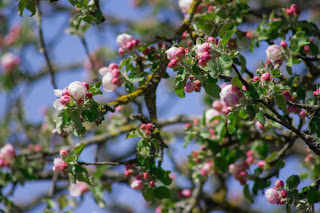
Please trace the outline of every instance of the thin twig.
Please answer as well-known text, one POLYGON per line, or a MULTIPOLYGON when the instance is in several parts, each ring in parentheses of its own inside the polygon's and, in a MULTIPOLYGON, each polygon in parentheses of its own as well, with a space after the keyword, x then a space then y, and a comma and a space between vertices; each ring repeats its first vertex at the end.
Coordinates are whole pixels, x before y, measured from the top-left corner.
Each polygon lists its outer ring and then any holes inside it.
POLYGON ((46 60, 50 75, 52 86, 53 84, 54 89, 58 89, 57 88, 55 81, 54 70, 51 63, 48 52, 46 48, 45 42, 44 39, 43 31, 42 26, 42 13, 41 13, 39 0, 36 0, 36 5, 38 17, 36 20, 37 20, 38 30, 39 37, 41 49, 40 48, 40 52, 43 52, 44 55, 46 60))

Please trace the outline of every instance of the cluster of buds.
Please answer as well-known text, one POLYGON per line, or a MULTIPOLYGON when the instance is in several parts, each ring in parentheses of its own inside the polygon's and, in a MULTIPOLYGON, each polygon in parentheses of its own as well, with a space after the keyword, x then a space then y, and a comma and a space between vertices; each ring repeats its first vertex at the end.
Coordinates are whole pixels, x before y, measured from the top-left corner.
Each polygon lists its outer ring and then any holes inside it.
POLYGON ((131 35, 129 35, 124 33, 120 35, 119 34, 116 41, 120 47, 118 51, 120 55, 123 55, 127 50, 130 51, 131 51, 139 46, 141 42, 137 40, 133 40, 131 35))
POLYGON ((295 4, 293 4, 289 7, 291 8, 287 8, 285 9, 287 14, 291 16, 291 15, 294 16, 298 17, 300 15, 300 11, 297 5, 295 4))
POLYGON ((287 196, 287 192, 284 189, 284 184, 282 180, 277 180, 275 184, 275 187, 271 188, 268 189, 265 193, 266 199, 267 197, 267 202, 269 202, 271 204, 285 204, 287 196))
POLYGON ((284 56, 282 51, 281 46, 277 45, 272 45, 268 47, 266 51, 267 57, 267 59, 271 61, 272 62, 279 64, 281 64, 283 60, 284 56))
POLYGON ((190 93, 195 92, 193 91, 200 92, 201 90, 201 86, 202 86, 200 81, 199 80, 195 80, 194 77, 195 76, 190 75, 190 81, 186 83, 185 88, 184 86, 184 91, 188 93, 190 93))
POLYGON ((135 180, 132 182, 130 186, 135 190, 140 190, 145 186, 143 185, 148 185, 148 187, 153 188, 155 187, 155 178, 151 176, 148 172, 144 172, 139 169, 136 165, 137 164, 129 164, 125 166, 125 171, 124 175, 128 177, 133 176, 134 176, 135 180))
POLYGON ((178 66, 179 64, 179 60, 183 59, 185 55, 188 51, 187 47, 186 49, 185 49, 181 47, 178 48, 173 46, 165 51, 165 52, 167 55, 167 57, 170 61, 168 65, 170 68, 174 68, 178 66))
POLYGON ((60 158, 55 158, 54 160, 53 171, 57 173, 61 173, 66 171, 68 168, 68 167, 67 163, 63 160, 67 158, 68 154, 69 154, 67 150, 65 150, 61 149, 59 155, 60 153, 60 158))
POLYGON ((0 60, 0 63, 6 73, 8 73, 10 72, 20 65, 20 57, 17 56, 11 53, 7 53, 3 55, 0 60))
POLYGON ((316 97, 320 97, 320 86, 318 89, 313 92, 313 95, 316 97))
POLYGON ((16 155, 15 149, 11 144, 7 144, 1 148, 0 151, 0 168, 6 166, 8 166, 9 165, 11 160, 14 159, 15 159, 16 155))
POLYGON ((313 154, 312 154, 310 149, 306 149, 306 153, 307 155, 304 159, 305 164, 309 167, 308 168, 312 169, 315 167, 316 161, 315 163, 316 159, 313 154))
POLYGON ((210 44, 210 43, 215 41, 215 40, 211 35, 209 38, 208 36, 207 42, 203 43, 204 44, 199 44, 195 45, 195 48, 196 58, 200 58, 199 59, 198 63, 200 67, 205 67, 210 60, 211 60, 212 56, 210 52, 211 49, 210 44))
POLYGON ((139 127, 147 134, 151 134, 154 130, 155 127, 154 124, 150 123, 146 123, 148 124, 143 124, 139 127))
POLYGON ((28 150, 31 152, 40 152, 42 150, 42 146, 38 144, 36 145, 31 144, 28 146, 28 150))
MULTIPOLYGON (((155 46, 152 46, 148 47, 142 51, 142 55, 140 55, 141 57, 146 56, 148 56, 150 54, 154 54, 154 58, 159 59, 161 56, 157 50, 157 48, 155 46)), ((157 44, 158 48, 158 50, 163 51, 161 50, 165 50, 169 47, 168 46, 167 44, 164 44, 160 42, 157 44)))
POLYGON ((92 97, 92 93, 88 92, 89 88, 89 84, 85 82, 82 82, 76 81, 72 83, 69 86, 62 90, 56 89, 54 90, 54 94, 59 98, 53 103, 53 107, 57 110, 60 110, 64 108, 68 103, 69 105, 71 101, 77 105, 81 105, 83 103, 85 98, 91 99, 92 97))
POLYGON ((234 86, 230 84, 223 87, 220 93, 220 99, 222 103, 228 107, 233 107, 239 104, 239 100, 245 95, 243 93, 238 86, 234 86))
POLYGON ((229 167, 229 172, 234 175, 234 178, 239 181, 241 185, 245 185, 247 180, 248 174, 248 172, 246 171, 249 167, 248 163, 245 161, 244 161, 240 164, 230 164, 229 167))
MULTIPOLYGON (((298 113, 299 111, 299 117, 302 119, 306 118, 306 117, 308 114, 309 113, 305 110, 299 110, 301 109, 297 107, 292 105, 288 104, 288 112, 291 113, 298 113)), ((295 98, 291 95, 290 91, 286 90, 284 91, 283 92, 283 96, 284 96, 286 100, 295 101, 295 98)))
POLYGON ((77 180, 76 184, 73 184, 71 183, 68 189, 71 196, 77 197, 81 196, 86 193, 89 189, 88 184, 84 182, 78 182, 77 180))
POLYGON ((18 40, 21 33, 21 25, 13 25, 10 29, 7 35, 4 37, 3 42, 5 46, 9 46, 13 44, 18 40))
POLYGON ((190 157, 190 160, 194 162, 196 165, 194 168, 196 172, 196 173, 193 174, 200 174, 203 178, 207 178, 209 175, 214 173, 217 174, 217 171, 214 170, 213 159, 208 159, 204 156, 207 156, 208 153, 205 153, 206 150, 203 148, 205 148, 204 146, 200 148, 202 150, 198 151, 193 151, 190 157))
POLYGON ((254 156, 253 153, 253 152, 254 151, 250 150, 246 152, 246 157, 247 157, 245 161, 248 165, 248 166, 252 166, 251 165, 256 163, 257 162, 257 164, 258 168, 265 169, 266 169, 267 165, 267 163, 263 160, 259 160, 258 163, 254 156))
POLYGON ((102 80, 103 88, 105 91, 110 92, 114 91, 116 88, 120 87, 122 83, 121 83, 120 79, 121 75, 121 71, 118 69, 118 65, 114 63, 112 63, 107 67, 102 67, 99 71, 100 75, 104 76, 103 77, 102 80))

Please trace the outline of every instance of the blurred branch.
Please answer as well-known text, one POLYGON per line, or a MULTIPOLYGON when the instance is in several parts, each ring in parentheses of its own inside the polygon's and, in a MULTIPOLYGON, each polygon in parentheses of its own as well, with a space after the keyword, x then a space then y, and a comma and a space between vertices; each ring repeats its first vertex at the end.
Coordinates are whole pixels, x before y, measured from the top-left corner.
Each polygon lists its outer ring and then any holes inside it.
POLYGON ((54 71, 52 66, 51 63, 48 52, 46 48, 45 42, 44 39, 43 31, 42 26, 42 15, 40 7, 40 3, 38 2, 41 0, 36 0, 36 4, 37 12, 38 17, 36 18, 38 27, 39 41, 40 39, 41 53, 42 51, 45 57, 50 75, 51 79, 51 82, 55 90, 56 89, 57 89, 56 83, 55 82, 54 71))

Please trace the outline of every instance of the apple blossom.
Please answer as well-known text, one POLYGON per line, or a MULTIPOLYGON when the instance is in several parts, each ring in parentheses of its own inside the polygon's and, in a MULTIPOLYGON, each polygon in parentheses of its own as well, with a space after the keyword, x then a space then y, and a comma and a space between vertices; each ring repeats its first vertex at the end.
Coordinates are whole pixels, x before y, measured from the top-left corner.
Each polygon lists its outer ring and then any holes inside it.
POLYGON ((184 86, 184 91, 188 93, 191 93, 195 91, 196 87, 195 83, 193 81, 189 81, 188 83, 187 81, 185 88, 184 86))
POLYGON ((193 192, 189 189, 184 189, 181 191, 181 195, 183 195, 185 197, 190 197, 192 193, 193 192))
POLYGON ((67 169, 67 165, 66 162, 65 162, 60 158, 55 158, 54 161, 53 171, 56 172, 63 172, 67 169))
POLYGON ((287 42, 283 40, 280 42, 280 46, 283 48, 287 48, 287 42))
POLYGON ((193 1, 194 0, 179 0, 179 6, 181 10, 183 13, 187 13, 193 1))
POLYGON ((132 189, 139 191, 137 190, 141 190, 143 187, 143 182, 140 180, 134 180, 131 184, 131 188, 134 188, 132 189))
POLYGON ((118 86, 118 85, 113 84, 113 76, 111 72, 107 72, 103 77, 102 79, 103 89, 108 92, 111 92, 115 90, 118 86))
POLYGON ((75 184, 71 183, 68 189, 71 196, 77 197, 82 195, 86 192, 87 192, 89 188, 88 189, 88 185, 84 182, 78 182, 75 184))
POLYGON ((225 105, 229 107, 233 107, 239 103, 239 96, 241 96, 242 92, 241 92, 239 87, 230 85, 227 85, 221 90, 220 95, 220 99, 225 105))
POLYGON ((76 81, 72 83, 68 86, 68 91, 71 97, 75 99, 76 100, 78 100, 84 98, 87 93, 87 88, 84 83, 77 81, 76 81))
POLYGON ((70 102, 70 97, 66 95, 62 96, 59 100, 62 105, 64 105, 70 102))
POLYGON ((273 62, 281 61, 283 58, 283 54, 280 46, 278 45, 272 45, 268 47, 266 51, 267 57, 267 59, 272 61, 273 62))
POLYGON ((6 72, 10 72, 11 71, 18 66, 19 66, 20 62, 20 57, 17 56, 11 53, 7 53, 5 54, 1 57, 0 62, 1 66, 3 67, 6 72))
POLYGON ((253 77, 253 82, 256 82, 260 80, 260 76, 257 76, 253 77))
POLYGON ((286 198, 287 196, 287 192, 285 190, 281 190, 280 193, 282 198, 286 198))
POLYGON ((257 166, 262 169, 265 169, 267 164, 266 163, 264 160, 260 160, 259 162, 258 160, 257 166))
POLYGON ((279 204, 280 202, 280 197, 278 191, 272 188, 269 188, 265 193, 266 199, 267 197, 267 202, 269 202, 271 204, 279 204))
POLYGON ((118 44, 122 49, 126 49, 127 48, 127 44, 132 41, 132 36, 124 33, 119 35, 118 36, 116 40, 118 44))
POLYGON ((61 150, 60 150, 59 154, 62 159, 62 156, 67 156, 68 155, 68 151, 63 149, 61 150))
POLYGON ((178 48, 173 46, 164 52, 167 54, 167 58, 170 60, 175 59, 176 55, 175 57, 177 50, 178 52, 178 48))
POLYGON ((8 160, 15 157, 16 155, 15 148, 10 144, 6 144, 5 146, 0 149, 0 158, 3 158, 8 160))
POLYGON ((168 65, 168 67, 173 68, 177 67, 179 62, 177 59, 171 59, 168 65))
POLYGON ((216 100, 212 103, 212 107, 217 110, 220 111, 221 111, 223 107, 223 103, 221 101, 217 100, 216 100))
POLYGON ((205 115, 206 123, 208 127, 212 127, 216 125, 219 121, 217 120, 211 121, 214 117, 219 116, 222 114, 218 111, 214 109, 208 109, 205 113, 205 115))
POLYGON ((277 180, 275 184, 275 187, 273 188, 280 190, 284 187, 284 182, 281 180, 277 180))

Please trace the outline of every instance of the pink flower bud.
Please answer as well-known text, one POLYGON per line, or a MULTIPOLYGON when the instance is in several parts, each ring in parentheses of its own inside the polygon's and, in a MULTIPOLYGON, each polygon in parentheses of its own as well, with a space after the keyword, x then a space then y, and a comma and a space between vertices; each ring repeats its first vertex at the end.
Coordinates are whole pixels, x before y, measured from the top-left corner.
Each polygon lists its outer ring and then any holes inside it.
POLYGON ((294 15, 299 16, 300 15, 300 11, 297 5, 296 4, 292 4, 290 7, 290 8, 292 11, 294 15))
POLYGON ((253 82, 256 82, 260 80, 260 76, 256 76, 253 78, 253 82))
POLYGON ((124 174, 126 177, 130 177, 133 173, 133 172, 130 168, 128 171, 127 169, 124 173, 124 174))
POLYGON ((62 90, 62 96, 70 96, 70 95, 67 88, 66 88, 62 90))
POLYGON ((3 158, 8 160, 15 157, 16 155, 15 148, 10 144, 6 144, 5 146, 1 148, 0 153, 0 158, 3 158))
POLYGON ((19 66, 20 62, 20 57, 17 56, 11 53, 7 53, 5 54, 1 57, 0 62, 1 66, 3 67, 6 72, 9 72, 18 66, 19 66))
POLYGON ((76 81, 72 83, 68 86, 68 91, 71 96, 76 100, 82 99, 87 93, 87 88, 82 82, 76 81))
POLYGON ((267 59, 273 61, 271 62, 281 61, 283 58, 283 54, 280 46, 278 45, 272 45, 268 47, 266 51, 267 57, 267 59))
POLYGON ((175 54, 176 59, 177 58, 180 58, 185 55, 186 52, 185 51, 181 46, 180 48, 178 48, 175 54))
POLYGON ((60 156, 62 159, 62 156, 67 156, 68 155, 68 151, 63 149, 61 150, 60 151, 60 156))
POLYGON ((143 176, 139 174, 140 175, 135 176, 136 180, 140 180, 144 177, 143 176))
POLYGON ((252 30, 248 30, 250 31, 247 31, 246 36, 247 38, 251 38, 252 36, 252 30))
POLYGON ((291 105, 288 107, 288 112, 291 113, 298 113, 296 112, 300 109, 298 107, 291 105))
POLYGON ((212 103, 212 107, 217 110, 220 111, 222 110, 223 106, 222 102, 218 100, 216 100, 212 103))
POLYGON ((192 193, 193 192, 189 189, 185 189, 181 191, 181 195, 183 195, 185 197, 190 197, 192 193))
POLYGON ((281 190, 284 186, 284 182, 281 180, 277 180, 275 184, 275 188, 279 190, 281 190))
POLYGON ((304 49, 307 55, 308 54, 311 52, 309 45, 306 45, 305 44, 304 49))
POLYGON ((252 150, 248 150, 246 153, 246 155, 247 157, 252 156, 253 156, 253 151, 252 150))
POLYGON ((280 46, 283 48, 287 48, 287 42, 283 40, 280 42, 280 46))
POLYGON ((318 89, 317 90, 313 92, 313 94, 315 97, 319 97, 320 95, 320 88, 318 89))
POLYGON ((201 176, 206 177, 208 176, 213 169, 213 166, 211 162, 207 163, 200 169, 200 172, 201 176))
POLYGON ((287 192, 285 190, 281 190, 281 192, 280 193, 282 198, 286 198, 287 196, 287 192))
POLYGON ((279 193, 277 192, 278 191, 272 188, 269 188, 265 193, 266 199, 267 197, 267 202, 269 202, 271 204, 279 204, 280 200, 279 193))
POLYGON ((171 59, 168 65, 168 67, 173 68, 177 67, 179 62, 177 59, 171 59))
POLYGON ((207 61, 202 59, 201 58, 198 62, 199 66, 204 67, 207 65, 207 61))
POLYGON ((140 41, 136 40, 134 40, 131 42, 134 47, 137 47, 140 43, 140 41))
POLYGON ((119 87, 120 85, 121 87, 121 81, 117 78, 113 78, 112 80, 112 84, 113 84, 119 87))
POLYGON ((154 188, 155 186, 155 181, 151 181, 150 180, 149 185, 150 188, 154 188))
POLYGON ((109 64, 108 68, 112 69, 110 70, 118 69, 118 65, 114 63, 110 63, 112 64, 109 64))
POLYGON ((200 60, 202 60, 207 61, 211 59, 211 56, 209 52, 202 52, 201 57, 200 55, 200 60))
POLYGON ((120 76, 121 74, 120 70, 116 68, 112 70, 112 76, 116 78, 120 76))
POLYGON ((207 40, 208 44, 210 42, 214 42, 215 39, 213 38, 215 37, 209 36, 207 40))
POLYGON ((267 73, 263 73, 261 76, 261 80, 265 81, 269 81, 270 79, 270 75, 267 71, 267 73))
POLYGON ((186 32, 185 30, 181 37, 182 40, 185 40, 187 38, 188 34, 187 30, 186 32))
POLYGON ((305 110, 301 110, 299 113, 299 117, 302 119, 303 119, 307 116, 307 112, 305 110))
POLYGON ((177 51, 178 51, 178 48, 173 46, 164 52, 167 54, 167 58, 170 60, 175 59, 177 51))
POLYGON ((87 88, 85 89, 89 90, 89 84, 86 82, 82 82, 82 84, 87 88))
POLYGON ((122 48, 119 48, 118 52, 121 56, 122 55, 125 53, 125 50, 122 48))
POLYGON ((127 47, 127 43, 131 42, 132 40, 132 36, 124 33, 120 35, 118 35, 117 40, 116 40, 119 46, 124 49, 125 48, 127 47))
POLYGON ((258 167, 262 169, 265 169, 267 164, 266 163, 264 160, 260 160, 257 164, 258 167))
POLYGON ((133 188, 135 190, 141 190, 143 187, 143 182, 140 180, 134 180, 131 184, 131 188, 133 188))
POLYGON ((187 129, 191 127, 192 125, 192 123, 188 123, 185 125, 185 129, 187 129))
POLYGON ((55 158, 54 161, 53 171, 56 172, 64 172, 67 168, 67 164, 60 158, 55 158))
POLYGON ((161 206, 159 206, 155 209, 155 213, 162 213, 162 209, 161 206))
POLYGON ((92 94, 93 93, 89 92, 86 94, 86 98, 91 99, 92 99, 92 94))
POLYGON ((255 124, 256 128, 262 131, 263 129, 264 131, 264 126, 259 122, 257 121, 255 124))
POLYGON ((64 105, 70 102, 70 97, 66 95, 64 96, 62 96, 59 100, 62 105, 64 105))
POLYGON ((145 180, 149 179, 150 176, 148 172, 145 172, 143 175, 143 176, 145 180))
POLYGON ((286 10, 286 14, 291 15, 293 15, 293 10, 289 8, 284 9, 286 10))
POLYGON ((71 183, 68 189, 71 196, 77 197, 82 195, 88 191, 89 190, 88 185, 84 182, 76 182, 78 183, 74 184, 71 183))
POLYGON ((188 93, 194 92, 196 88, 196 86, 194 82, 193 81, 189 81, 188 83, 187 81, 185 88, 184 86, 184 91, 188 93))
POLYGON ((126 46, 126 47, 128 50, 132 50, 134 47, 133 41, 132 43, 131 41, 127 43, 126 46))
POLYGON ((312 43, 314 43, 314 39, 311 37, 310 36, 309 41, 312 43))
POLYGON ((237 95, 233 93, 232 85, 227 85, 221 90, 220 95, 220 99, 225 105, 229 107, 233 107, 239 103, 239 100, 237 95))
POLYGON ((254 163, 255 161, 254 157, 252 156, 248 156, 250 157, 247 157, 246 161, 248 165, 250 165, 254 163))

